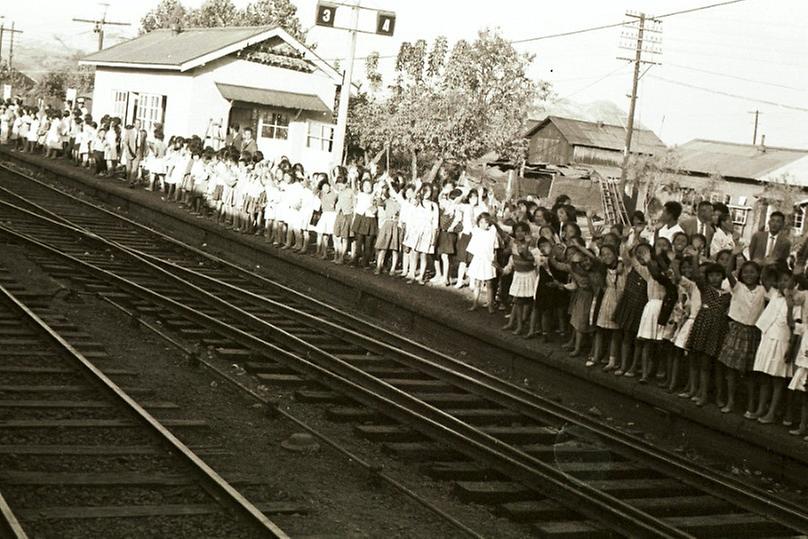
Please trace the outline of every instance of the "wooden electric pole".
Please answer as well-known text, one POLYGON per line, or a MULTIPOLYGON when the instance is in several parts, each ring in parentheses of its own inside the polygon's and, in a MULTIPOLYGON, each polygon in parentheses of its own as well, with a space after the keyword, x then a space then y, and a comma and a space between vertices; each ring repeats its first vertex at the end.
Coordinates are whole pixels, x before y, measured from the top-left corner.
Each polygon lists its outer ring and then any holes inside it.
POLYGON ((104 13, 100 19, 89 19, 73 18, 72 20, 75 22, 89 23, 94 25, 93 32, 97 34, 98 38, 98 49, 99 51, 103 49, 104 39, 104 27, 108 25, 121 26, 131 26, 131 23, 108 21, 106 19, 106 7, 109 4, 103 4, 105 7, 104 13))
POLYGON ((757 144, 757 137, 759 122, 760 111, 758 110, 754 110, 756 111, 749 111, 750 114, 754 114, 755 119, 754 119, 753 142, 752 144, 755 145, 757 144))
POLYGON ((9 52, 8 67, 10 75, 13 71, 13 62, 14 42, 15 34, 20 34, 23 32, 20 30, 15 30, 15 22, 12 22, 10 30, 5 31, 10 33, 10 43, 9 52))
POLYGON ((349 104, 358 33, 374 34, 389 37, 394 34, 396 18, 395 13, 361 6, 361 0, 357 0, 353 3, 345 3, 333 0, 319 0, 316 9, 316 25, 339 30, 348 31, 350 36, 350 44, 347 67, 343 74, 343 79, 340 89, 340 98, 337 113, 337 122, 333 140, 332 152, 336 163, 340 164, 345 162, 346 150, 346 139, 349 104), (375 31, 361 30, 359 26, 359 10, 374 12, 376 16, 376 26, 375 31), (340 7, 345 7, 351 10, 351 26, 347 27, 334 26, 337 12, 340 7))
MULTIPOLYGON (((637 19, 636 28, 633 21, 629 23, 630 27, 629 37, 635 38, 631 46, 621 46, 621 48, 633 49, 634 57, 617 57, 634 63, 632 83, 626 129, 623 160, 622 161, 620 187, 621 193, 625 193, 625 186, 628 174, 628 168, 634 129, 636 103, 638 96, 638 84, 641 77, 640 66, 644 64, 651 66, 660 64, 659 60, 645 59, 644 54, 657 55, 661 52, 658 45, 662 41, 657 37, 649 37, 649 33, 661 34, 660 21, 643 13, 626 12, 626 17, 637 19), (652 22, 653 29, 647 25, 652 22)), ((634 200, 638 186, 634 185, 630 199, 634 200)))

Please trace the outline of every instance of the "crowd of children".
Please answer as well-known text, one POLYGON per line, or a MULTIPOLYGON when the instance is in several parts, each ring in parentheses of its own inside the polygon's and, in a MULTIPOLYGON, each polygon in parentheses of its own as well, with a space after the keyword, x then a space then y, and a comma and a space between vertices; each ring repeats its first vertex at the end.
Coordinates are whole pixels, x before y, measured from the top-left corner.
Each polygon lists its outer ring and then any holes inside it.
POLYGON ((160 128, 148 136, 136 126, 125 126, 123 135, 118 118, 104 118, 97 125, 88 114, 20 109, 12 114, 0 107, 0 141, 24 150, 71 158, 101 174, 113 174, 122 166, 133 187, 140 183, 189 209, 244 234, 261 235, 275 247, 403 278, 409 283, 471 289, 469 310, 485 307, 490 313, 507 312, 504 329, 527 339, 560 340, 563 348, 588 366, 659 386, 700 407, 712 401, 725 413, 736 413, 765 424, 781 421, 796 435, 808 437, 808 338, 802 338, 808 280, 803 276, 804 260, 777 249, 786 216, 774 211, 758 246, 745 246, 734 232, 727 206, 703 201, 696 208, 697 217, 681 223, 682 205, 674 201, 666 202, 659 218, 650 224, 639 210, 630 216, 630 224, 594 224, 592 213, 586 213, 586 235, 577 224, 583 213, 563 194, 546 206, 532 200, 501 201, 478 182, 463 175, 455 179, 440 175, 436 182, 412 181, 368 167, 351 166, 312 172, 284 157, 266 160, 260 151, 241 152, 237 140, 215 152, 198 137, 173 137, 164 143, 160 128))

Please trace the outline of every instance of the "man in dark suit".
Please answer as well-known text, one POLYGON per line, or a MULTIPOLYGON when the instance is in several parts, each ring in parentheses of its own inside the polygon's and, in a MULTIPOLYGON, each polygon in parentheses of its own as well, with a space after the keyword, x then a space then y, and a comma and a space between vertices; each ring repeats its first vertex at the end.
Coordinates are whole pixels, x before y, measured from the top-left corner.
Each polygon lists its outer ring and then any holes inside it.
MULTIPOLYGON (((709 252, 709 247, 712 241, 712 238, 715 232, 715 228, 713 224, 713 213, 714 209, 712 204, 707 200, 702 200, 698 205, 696 216, 684 220, 679 224, 690 239, 697 234, 702 234, 706 237, 705 250, 709 252)), ((706 252, 704 253, 709 256, 712 253, 706 252)))
POLYGON ((253 137, 253 132, 252 128, 248 127, 243 130, 243 136, 241 142, 241 146, 238 148, 241 153, 248 153, 252 156, 257 150, 257 145, 255 140, 253 137))
POLYGON ((140 165, 145 155, 145 137, 142 129, 140 120, 135 120, 134 125, 127 125, 123 135, 123 151, 126 156, 126 172, 130 188, 135 185, 140 172, 140 165))
POLYGON ((764 230, 756 232, 752 237, 749 248, 749 255, 750 259, 761 264, 775 264, 783 268, 787 268, 787 260, 789 256, 791 248, 791 242, 788 237, 788 233, 784 230, 785 221, 785 217, 783 213, 779 211, 775 211, 770 215, 768 223, 768 231, 764 230))

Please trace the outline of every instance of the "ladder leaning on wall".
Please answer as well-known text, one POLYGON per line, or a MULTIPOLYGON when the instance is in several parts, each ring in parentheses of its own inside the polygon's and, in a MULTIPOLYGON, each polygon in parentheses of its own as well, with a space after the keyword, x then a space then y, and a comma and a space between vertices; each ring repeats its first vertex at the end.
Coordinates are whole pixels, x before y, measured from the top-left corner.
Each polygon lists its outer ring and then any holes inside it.
POLYGON ((225 138, 223 130, 223 119, 216 123, 213 119, 209 119, 208 125, 206 129, 203 141, 203 146, 210 146, 217 151, 222 147, 225 141, 225 138))
POLYGON ((619 186, 619 181, 606 178, 599 179, 602 203, 605 215, 606 222, 610 224, 615 224, 620 223, 625 226, 630 225, 630 221, 619 186))

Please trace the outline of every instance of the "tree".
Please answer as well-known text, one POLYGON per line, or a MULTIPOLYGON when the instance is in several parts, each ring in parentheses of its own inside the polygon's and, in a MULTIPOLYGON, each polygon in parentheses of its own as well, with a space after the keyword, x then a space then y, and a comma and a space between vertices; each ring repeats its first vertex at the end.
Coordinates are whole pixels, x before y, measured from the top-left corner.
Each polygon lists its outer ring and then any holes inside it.
POLYGON ((44 76, 41 77, 34 88, 34 93, 38 96, 50 100, 64 100, 68 88, 76 88, 78 96, 87 95, 93 92, 94 80, 94 68, 87 66, 79 66, 76 68, 64 68, 47 72, 44 76))
POLYGON ((141 34, 147 33, 160 28, 170 28, 176 22, 180 22, 184 20, 188 13, 188 9, 184 7, 179 0, 160 0, 158 5, 141 18, 141 26, 140 30, 141 34))
POLYGON ((224 27, 241 25, 241 13, 235 5, 232 0, 206 0, 199 8, 192 10, 187 13, 183 22, 183 26, 192 27, 224 27))
POLYGON ((638 198, 636 209, 652 215, 659 213, 666 198, 679 198, 682 189, 678 182, 677 175, 679 168, 679 156, 674 149, 651 156, 634 154, 630 156, 627 174, 627 183, 638 198))
MULTIPOLYGON (((396 60, 394 79, 386 94, 365 96, 349 118, 351 140, 359 141, 366 153, 392 145, 397 151, 408 154, 413 178, 418 175, 419 161, 423 155, 433 162, 425 180, 431 181, 446 162, 463 166, 492 150, 507 158, 525 149, 519 142, 531 107, 537 94, 537 85, 526 76, 532 56, 517 52, 511 44, 494 31, 482 30, 474 41, 459 40, 450 51, 446 37, 439 37, 429 47, 425 40, 402 44, 396 60)), ((375 64, 372 60, 366 67, 371 86, 382 86, 375 64)))
POLYGON ((279 25, 301 42, 305 42, 306 38, 306 33, 303 29, 297 14, 297 7, 289 0, 258 0, 247 5, 241 13, 241 24, 250 26, 263 25, 279 25))
POLYGON ((304 42, 306 37, 297 15, 297 7, 289 0, 257 0, 240 9, 230 0, 207 0, 198 8, 187 8, 178 0, 161 0, 159 4, 141 18, 141 33, 147 33, 156 29, 169 28, 177 24, 183 27, 213 27, 277 25, 283 28, 298 40, 304 42))

